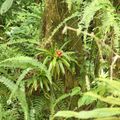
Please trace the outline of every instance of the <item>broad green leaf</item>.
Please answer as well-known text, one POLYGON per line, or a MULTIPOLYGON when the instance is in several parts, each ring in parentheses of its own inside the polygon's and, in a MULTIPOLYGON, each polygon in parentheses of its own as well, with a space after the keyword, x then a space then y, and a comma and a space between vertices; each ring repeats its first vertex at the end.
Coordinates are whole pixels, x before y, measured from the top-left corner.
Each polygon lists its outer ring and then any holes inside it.
POLYGON ((43 82, 44 81, 40 80, 40 86, 42 90, 43 88, 43 82))
POLYGON ((59 65, 62 73, 65 74, 65 70, 62 62, 60 60, 59 65))
POLYGON ((48 55, 44 60, 43 63, 43 65, 46 65, 49 60, 49 59, 48 55))
POLYGON ((56 71, 59 79, 60 73, 60 69, 58 61, 56 64, 56 71))
POLYGON ((88 92, 84 94, 90 96, 93 98, 99 99, 101 101, 111 104, 116 105, 120 105, 120 98, 116 98, 111 96, 105 97, 101 97, 103 96, 98 95, 95 93, 91 92, 88 92))
POLYGON ((42 53, 49 55, 52 55, 51 52, 46 49, 38 48, 36 49, 38 50, 42 53))
POLYGON ((78 107, 80 107, 84 105, 88 105, 96 100, 96 98, 86 95, 83 95, 78 101, 78 107))
POLYGON ((81 88, 79 87, 75 87, 74 89, 73 87, 71 94, 70 95, 72 96, 77 95, 81 93, 81 88))
POLYGON ((50 92, 50 89, 46 80, 43 80, 43 82, 48 92, 49 90, 50 92))
POLYGON ((37 80, 34 80, 33 82, 33 86, 35 90, 36 91, 38 87, 37 80))
POLYGON ((76 53, 72 51, 68 52, 69 51, 65 52, 65 54, 70 55, 74 54, 76 53))
POLYGON ((63 52, 63 56, 64 56, 66 60, 70 61, 70 59, 71 57, 67 55, 69 54, 64 53, 63 52))
POLYGON ((52 70, 52 62, 51 62, 48 69, 50 73, 52 70))
POLYGON ((54 109, 56 105, 64 99, 70 96, 70 94, 65 94, 63 95, 56 100, 53 106, 54 109))
POLYGON ((5 0, 5 1, 2 5, 0 10, 0 14, 6 13, 10 8, 12 6, 13 2, 13 0, 5 0))
POLYGON ((52 85, 52 78, 50 72, 48 71, 49 72, 45 73, 47 78, 52 85))
POLYGON ((98 80, 102 81, 103 82, 107 83, 108 87, 110 86, 110 87, 115 89, 119 91, 120 93, 120 82, 118 81, 108 79, 104 78, 99 78, 98 80))
POLYGON ((67 61, 63 58, 61 58, 63 64, 69 69, 70 65, 68 62, 69 61, 67 61))
POLYGON ((120 115, 120 108, 99 108, 101 109, 97 109, 90 111, 83 111, 79 112, 69 111, 60 111, 55 114, 54 117, 58 117, 71 118, 72 117, 80 119, 84 119, 99 118, 108 117, 116 115, 120 115))
POLYGON ((54 69, 56 65, 57 60, 56 62, 57 58, 55 56, 53 60, 52 61, 52 65, 54 69))

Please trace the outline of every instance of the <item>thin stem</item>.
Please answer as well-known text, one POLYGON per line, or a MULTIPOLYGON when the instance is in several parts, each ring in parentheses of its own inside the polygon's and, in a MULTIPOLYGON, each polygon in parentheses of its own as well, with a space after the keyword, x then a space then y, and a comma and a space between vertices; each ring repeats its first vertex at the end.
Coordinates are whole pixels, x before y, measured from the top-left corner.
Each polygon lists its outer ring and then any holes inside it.
POLYGON ((113 69, 114 65, 116 62, 119 57, 120 59, 120 56, 116 55, 113 59, 112 63, 110 67, 110 80, 113 80, 113 69))
MULTIPOLYGON (((95 41, 98 47, 100 55, 101 60, 103 60, 101 48, 102 47, 98 44, 100 44, 99 41, 100 43, 100 39, 93 34, 94 33, 91 34, 87 32, 83 31, 79 31, 79 35, 81 33, 88 36, 92 37, 95 41)), ((79 30, 68 26, 66 26, 66 28, 73 31, 77 33, 78 31, 79 30)))

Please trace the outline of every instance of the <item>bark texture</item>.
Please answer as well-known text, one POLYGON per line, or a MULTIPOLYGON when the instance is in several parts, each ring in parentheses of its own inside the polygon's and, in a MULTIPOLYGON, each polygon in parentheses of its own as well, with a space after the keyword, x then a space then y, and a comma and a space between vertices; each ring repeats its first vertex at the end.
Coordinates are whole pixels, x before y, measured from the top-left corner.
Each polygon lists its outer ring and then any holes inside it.
MULTIPOLYGON (((44 15, 43 26, 42 31, 43 29, 43 36, 46 41, 50 36, 52 32, 60 23, 61 22, 63 21, 68 14, 68 11, 67 6, 65 2, 61 0, 45 0, 45 8, 44 15)), ((61 29, 57 32, 56 33, 52 39, 56 42, 58 43, 61 42, 62 38, 63 40, 62 29, 61 29)))
MULTIPOLYGON (((64 0, 45 0, 45 9, 44 13, 43 28, 42 28, 44 40, 43 42, 48 40, 49 36, 50 37, 53 30, 67 17, 70 16, 70 12, 68 11, 68 7, 64 0)), ((79 54, 78 58, 79 56, 80 64, 81 64, 84 58, 83 55, 83 49, 81 37, 76 36, 76 33, 72 31, 68 31, 67 38, 68 36, 68 40, 71 40, 71 42, 69 46, 68 47, 69 50, 73 50, 79 53, 79 54)), ((68 71, 66 71, 66 74, 64 80, 65 78, 65 92, 67 92, 72 88, 75 86, 76 86, 76 80, 75 76, 77 75, 73 75, 68 71)), ((59 45, 64 43, 64 35, 62 33, 63 28, 62 28, 57 31, 52 39, 52 43, 54 40, 54 43, 59 45)), ((67 24, 68 26, 75 27, 76 25, 76 18, 73 19, 75 20, 70 20, 67 24)), ((49 44, 52 44, 50 43, 45 46, 47 48, 49 48, 49 44)), ((79 74, 80 69, 77 70, 78 74, 79 74)))

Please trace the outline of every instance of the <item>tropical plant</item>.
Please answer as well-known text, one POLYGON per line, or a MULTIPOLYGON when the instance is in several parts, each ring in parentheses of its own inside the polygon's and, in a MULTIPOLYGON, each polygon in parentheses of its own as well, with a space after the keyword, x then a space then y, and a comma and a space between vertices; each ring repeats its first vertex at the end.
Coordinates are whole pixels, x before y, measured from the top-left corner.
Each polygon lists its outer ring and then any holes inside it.
MULTIPOLYGON (((72 111, 60 111, 56 113, 52 119, 55 117, 60 117, 69 118, 74 117, 80 119, 89 119, 93 118, 100 119, 106 119, 106 118, 110 119, 114 119, 114 115, 115 116, 120 114, 120 110, 119 106, 120 106, 119 87, 120 82, 118 81, 110 81, 110 79, 104 78, 100 78, 96 80, 98 86, 95 88, 93 88, 89 91, 85 93, 81 93, 80 90, 81 89, 76 89, 74 93, 74 90, 73 93, 70 93, 59 98, 57 101, 59 101, 59 102, 64 99, 70 95, 73 95, 80 94, 81 97, 80 98, 78 101, 78 107, 77 109, 81 107, 82 106, 88 106, 92 104, 90 103, 95 103, 96 101, 96 106, 94 107, 98 107, 95 109, 90 111, 86 111, 86 110, 78 112, 72 111), (111 105, 111 108, 107 108, 108 105, 111 105)), ((116 117, 116 119, 120 119, 118 118, 116 117)))
POLYGON ((40 50, 40 53, 37 54, 37 56, 43 55, 44 59, 43 60, 43 64, 47 66, 48 66, 48 70, 50 71, 51 75, 55 77, 57 80, 57 76, 59 79, 60 75, 65 75, 66 70, 70 71, 73 75, 75 72, 75 65, 78 65, 77 60, 76 53, 72 51, 64 51, 64 47, 69 43, 67 42, 63 44, 64 45, 59 48, 58 47, 52 48, 49 50, 40 48, 37 50, 40 50))
POLYGON ((61 120, 65 119, 71 120, 82 119, 107 120, 120 120, 120 81, 119 83, 120 75, 120 14, 120 4, 119 0, 43 0, 1 0, 0 3, 0 66, 0 120, 61 120))

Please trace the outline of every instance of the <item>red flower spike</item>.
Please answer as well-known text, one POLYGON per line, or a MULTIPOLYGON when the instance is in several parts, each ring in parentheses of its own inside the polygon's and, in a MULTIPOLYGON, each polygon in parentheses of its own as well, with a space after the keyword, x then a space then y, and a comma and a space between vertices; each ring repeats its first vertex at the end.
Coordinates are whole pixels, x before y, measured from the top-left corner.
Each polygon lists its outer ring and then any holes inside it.
POLYGON ((61 50, 56 50, 56 55, 59 57, 61 57, 63 53, 61 50))

